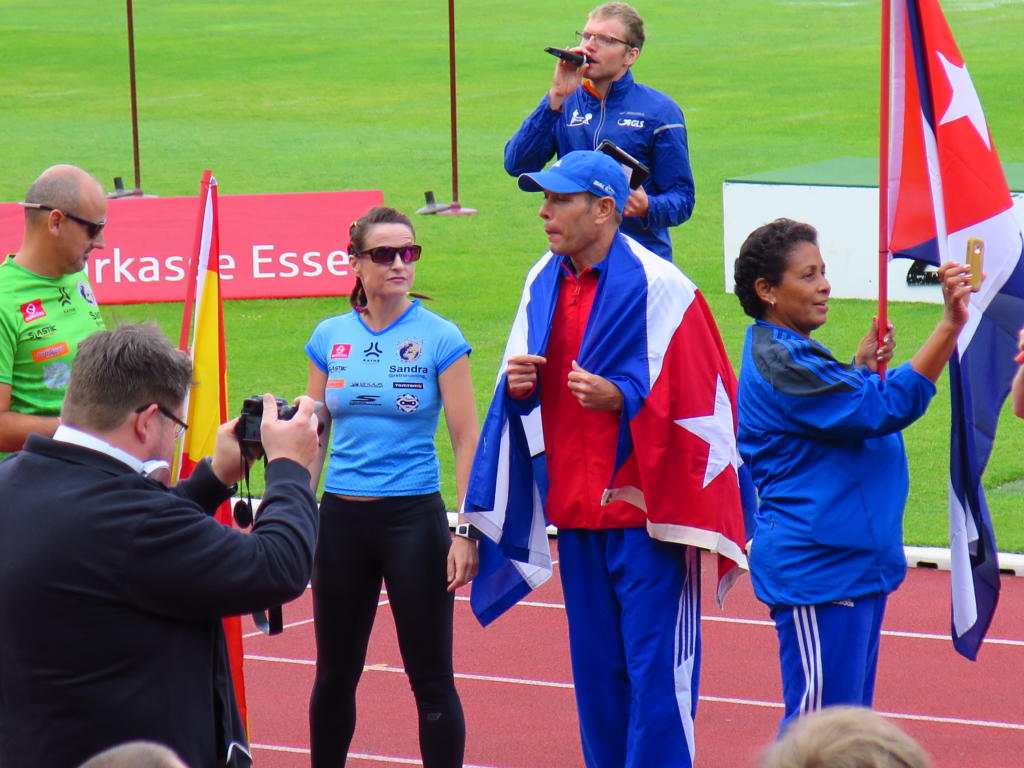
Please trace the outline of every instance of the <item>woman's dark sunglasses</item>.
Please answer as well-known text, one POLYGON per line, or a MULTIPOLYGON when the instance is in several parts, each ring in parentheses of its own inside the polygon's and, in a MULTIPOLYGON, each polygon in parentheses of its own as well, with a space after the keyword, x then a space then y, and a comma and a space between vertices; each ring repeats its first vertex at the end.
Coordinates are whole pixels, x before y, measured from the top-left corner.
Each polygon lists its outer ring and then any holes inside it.
POLYGON ((422 249, 421 245, 413 244, 398 247, 390 246, 381 246, 358 252, 354 255, 359 256, 368 255, 372 262, 378 264, 388 265, 392 264, 396 256, 399 256, 403 263, 409 263, 417 261, 420 257, 422 249))

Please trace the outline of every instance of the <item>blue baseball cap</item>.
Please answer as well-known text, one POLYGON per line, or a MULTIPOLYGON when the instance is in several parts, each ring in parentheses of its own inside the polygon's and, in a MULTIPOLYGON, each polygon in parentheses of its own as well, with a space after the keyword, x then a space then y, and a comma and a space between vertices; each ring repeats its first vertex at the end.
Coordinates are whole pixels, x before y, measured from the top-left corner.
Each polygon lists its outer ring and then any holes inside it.
POLYGON ((589 192, 599 197, 609 197, 614 200, 617 211, 623 212, 630 193, 627 178, 619 163, 603 152, 587 150, 576 150, 568 153, 555 162, 548 170, 523 174, 518 177, 519 187, 525 191, 546 191, 564 194, 579 192, 589 192))

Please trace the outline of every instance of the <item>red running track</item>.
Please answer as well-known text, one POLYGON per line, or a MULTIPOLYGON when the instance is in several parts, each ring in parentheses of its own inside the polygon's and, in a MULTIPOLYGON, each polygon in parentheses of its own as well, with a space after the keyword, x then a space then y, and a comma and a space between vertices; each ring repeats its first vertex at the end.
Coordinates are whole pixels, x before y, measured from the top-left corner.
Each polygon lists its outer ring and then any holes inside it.
MULTIPOLYGON (((904 585, 890 599, 884 627, 875 706, 925 745, 937 768, 1007 768, 1024 765, 1024 578, 1003 578, 1000 606, 977 663, 956 655, 948 636, 949 573, 912 568, 904 585)), ((455 667, 467 722, 466 768, 564 768, 582 765, 568 656, 566 622, 557 575, 485 630, 478 625, 463 594, 456 604, 455 667)), ((701 699, 697 721, 697 768, 753 768, 764 745, 772 740, 781 714, 775 635, 765 607, 754 599, 748 578, 744 577, 730 593, 724 611, 714 606, 712 559, 705 556, 701 699)), ((256 768, 296 768, 309 765, 307 707, 315 657, 309 593, 285 608, 286 631, 280 636, 246 635, 246 682, 256 768)), ((353 767, 419 765, 415 710, 401 663, 386 598, 383 594, 359 692, 359 720, 348 764, 353 767)))

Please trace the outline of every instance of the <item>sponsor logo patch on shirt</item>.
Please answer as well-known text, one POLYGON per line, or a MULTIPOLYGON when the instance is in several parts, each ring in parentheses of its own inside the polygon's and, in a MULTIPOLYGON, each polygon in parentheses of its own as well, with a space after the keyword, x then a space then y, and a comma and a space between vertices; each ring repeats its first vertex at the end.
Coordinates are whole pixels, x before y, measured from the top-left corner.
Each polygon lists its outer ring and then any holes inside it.
POLYGON ((399 342, 397 346, 397 351, 401 360, 408 362, 415 362, 421 357, 422 351, 422 340, 409 338, 399 342))
POLYGON ((56 361, 43 366, 43 377, 44 385, 49 389, 57 389, 66 388, 70 377, 70 367, 67 363, 56 361))
POLYGON ((346 379, 329 379, 326 383, 326 389, 343 388, 346 386, 346 379))
POLYGON ((21 305, 20 310, 22 314, 24 322, 28 323, 47 316, 43 307, 41 299, 37 299, 21 305))
POLYGON ((593 114, 591 113, 582 114, 577 110, 574 109, 569 122, 569 127, 589 126, 593 118, 593 114))
POLYGON ((388 371, 388 376, 393 378, 398 376, 415 377, 424 377, 429 374, 429 370, 426 366, 414 365, 390 365, 388 371))
POLYGON ((78 281, 77 288, 79 293, 85 301, 91 305, 96 306, 97 302, 96 300, 90 284, 85 281, 78 281))
POLYGON ((416 395, 409 393, 405 393, 397 396, 395 403, 398 410, 404 413, 411 413, 417 410, 420 403, 419 399, 416 395))
POLYGON ((70 352, 68 342, 59 342, 59 343, 33 351, 32 357, 35 362, 39 362, 61 356, 70 352))
POLYGON ((339 359, 348 358, 350 354, 351 348, 351 344, 336 344, 331 348, 330 359, 339 359))
POLYGON ((44 325, 33 328, 27 332, 26 337, 29 340, 37 340, 45 338, 56 333, 58 329, 53 325, 44 325))

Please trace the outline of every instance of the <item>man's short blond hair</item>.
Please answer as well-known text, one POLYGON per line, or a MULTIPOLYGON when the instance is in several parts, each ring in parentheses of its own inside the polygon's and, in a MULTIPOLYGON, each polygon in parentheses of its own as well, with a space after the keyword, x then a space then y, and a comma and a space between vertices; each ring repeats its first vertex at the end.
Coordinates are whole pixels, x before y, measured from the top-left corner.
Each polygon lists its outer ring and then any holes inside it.
POLYGON ((94 756, 78 768, 189 768, 175 752, 165 746, 154 742, 142 741, 134 741, 125 743, 106 750, 94 756))
POLYGON ((871 710, 862 707, 836 706, 802 716, 789 726, 778 741, 768 749, 759 768, 931 768, 931 764, 925 752, 917 742, 895 725, 871 710))
POLYGON ((627 43, 641 51, 645 41, 645 33, 643 20, 635 8, 625 2, 606 2, 593 9, 588 15, 588 19, 618 18, 626 28, 627 43))

